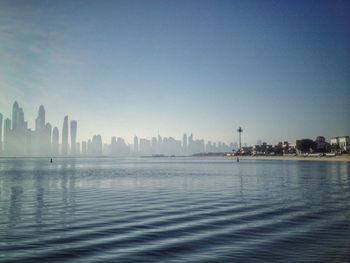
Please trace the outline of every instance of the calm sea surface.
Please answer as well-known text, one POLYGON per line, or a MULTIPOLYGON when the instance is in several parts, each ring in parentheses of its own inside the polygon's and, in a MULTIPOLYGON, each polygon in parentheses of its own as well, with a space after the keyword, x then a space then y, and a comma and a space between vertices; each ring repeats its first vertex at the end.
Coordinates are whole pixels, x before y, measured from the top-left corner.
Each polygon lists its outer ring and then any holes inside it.
POLYGON ((0 159, 0 262, 257 262, 350 262, 350 164, 338 162, 242 160, 239 164, 230 159, 160 158, 97 158, 55 159, 51 165, 48 159, 0 159))

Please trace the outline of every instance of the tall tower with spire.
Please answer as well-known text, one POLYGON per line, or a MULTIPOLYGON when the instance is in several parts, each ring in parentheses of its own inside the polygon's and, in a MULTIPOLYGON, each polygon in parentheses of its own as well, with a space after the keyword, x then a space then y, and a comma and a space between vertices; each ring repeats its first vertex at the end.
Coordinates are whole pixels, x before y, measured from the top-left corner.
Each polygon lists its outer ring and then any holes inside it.
POLYGON ((241 152, 242 149, 240 148, 242 148, 241 143, 241 134, 243 131, 243 130, 240 126, 237 130, 237 131, 239 134, 239 151, 241 152))

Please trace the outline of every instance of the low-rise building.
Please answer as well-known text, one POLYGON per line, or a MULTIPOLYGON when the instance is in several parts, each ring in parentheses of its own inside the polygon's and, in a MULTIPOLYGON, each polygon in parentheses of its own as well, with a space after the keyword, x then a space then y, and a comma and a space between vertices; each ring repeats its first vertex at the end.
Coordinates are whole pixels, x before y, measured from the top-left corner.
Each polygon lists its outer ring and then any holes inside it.
POLYGON ((337 136, 339 137, 335 137, 331 138, 330 145, 331 143, 331 147, 336 148, 337 148, 342 151, 350 151, 350 136, 337 136))
POLYGON ((316 152, 325 152, 327 149, 328 144, 325 139, 326 138, 322 136, 318 136, 315 141, 316 147, 316 152))

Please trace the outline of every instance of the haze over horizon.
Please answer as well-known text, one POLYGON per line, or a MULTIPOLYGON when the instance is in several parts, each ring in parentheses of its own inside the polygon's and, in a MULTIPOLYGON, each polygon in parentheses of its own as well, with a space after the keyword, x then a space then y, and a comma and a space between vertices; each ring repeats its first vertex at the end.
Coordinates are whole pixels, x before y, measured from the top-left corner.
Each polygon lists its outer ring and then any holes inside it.
POLYGON ((328 139, 333 136, 350 135, 350 124, 348 120, 350 109, 350 32, 350 3, 346 1, 263 1, 85 1, 65 1, 55 2, 33 1, 0 1, 0 112, 11 119, 12 104, 16 100, 21 104, 30 128, 35 127, 35 120, 40 104, 45 105, 47 121, 61 130, 64 116, 78 121, 78 141, 85 140, 96 134, 101 134, 105 143, 113 136, 120 136, 131 142, 134 135, 150 138, 158 133, 180 139, 184 132, 207 140, 228 142, 237 141, 237 126, 244 128, 243 141, 254 145, 258 139, 272 143, 280 141, 323 135, 328 139))

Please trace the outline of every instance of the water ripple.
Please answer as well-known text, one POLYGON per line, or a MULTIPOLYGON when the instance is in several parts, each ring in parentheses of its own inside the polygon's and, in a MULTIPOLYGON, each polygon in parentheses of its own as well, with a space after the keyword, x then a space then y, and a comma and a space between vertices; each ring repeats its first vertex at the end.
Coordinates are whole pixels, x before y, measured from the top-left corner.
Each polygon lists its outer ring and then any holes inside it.
POLYGON ((237 164, 223 160, 183 159, 172 160, 142 159, 89 159, 57 160, 54 167, 48 165, 40 159, 26 159, 21 166, 15 165, 19 160, 0 159, 0 262, 170 262, 253 262, 343 262, 350 257, 350 190, 349 165, 345 163, 273 162, 249 162, 237 164), (318 175, 311 173, 313 166, 318 175))

